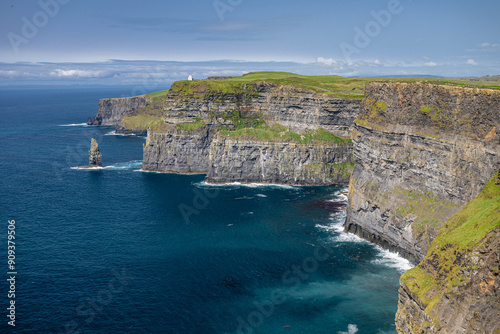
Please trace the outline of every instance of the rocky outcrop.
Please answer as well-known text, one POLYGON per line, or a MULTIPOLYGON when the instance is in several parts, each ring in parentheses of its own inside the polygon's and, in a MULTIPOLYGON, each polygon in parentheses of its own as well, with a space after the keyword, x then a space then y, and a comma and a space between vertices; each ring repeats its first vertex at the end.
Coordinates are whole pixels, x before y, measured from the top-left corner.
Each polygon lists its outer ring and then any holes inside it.
POLYGON ((143 152, 143 160, 142 169, 146 171, 151 171, 172 173, 195 174, 206 174, 209 168, 209 148, 216 131, 217 127, 212 125, 208 125, 192 131, 185 131, 177 129, 175 125, 166 125, 159 131, 149 131, 147 137, 143 152))
POLYGON ((352 160, 352 143, 321 143, 303 144, 292 142, 270 141, 263 141, 247 139, 235 139, 222 135, 217 135, 214 139, 210 148, 209 161, 210 163, 206 181, 212 183, 245 182, 305 185, 329 185, 334 184, 347 185, 353 165, 352 160))
POLYGON ((437 232, 447 219, 478 194, 490 176, 497 170, 500 153, 500 137, 495 133, 500 124, 500 91, 496 90, 416 83, 372 83, 367 85, 361 111, 353 131, 354 154, 356 166, 350 181, 348 212, 345 229, 382 246, 399 252, 417 263, 422 260, 437 232))
POLYGON ((99 150, 97 141, 93 138, 92 137, 91 143, 91 147, 89 153, 89 167, 101 167, 102 165, 102 155, 100 151, 99 150))
POLYGON ((456 215, 448 221, 432 244, 429 252, 421 264, 402 276, 400 284, 398 311, 396 318, 397 331, 402 334, 443 334, 447 333, 468 334, 482 333, 495 334, 500 333, 500 220, 498 216, 500 208, 500 185, 495 185, 493 177, 481 194, 456 215))
POLYGON ((146 105, 148 101, 147 97, 144 95, 126 98, 112 98, 99 100, 98 111, 95 117, 89 117, 87 121, 87 125, 100 125, 113 126, 120 125, 124 116, 128 113, 133 112, 146 105))

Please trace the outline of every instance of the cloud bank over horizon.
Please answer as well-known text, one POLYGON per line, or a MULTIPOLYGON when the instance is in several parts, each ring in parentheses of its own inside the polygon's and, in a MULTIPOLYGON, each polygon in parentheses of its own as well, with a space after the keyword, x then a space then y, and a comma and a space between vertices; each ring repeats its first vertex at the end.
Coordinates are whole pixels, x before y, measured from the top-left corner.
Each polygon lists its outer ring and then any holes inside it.
POLYGON ((377 59, 368 61, 356 61, 350 62, 328 58, 319 57, 316 61, 308 63, 288 62, 257 62, 224 60, 204 62, 150 61, 135 61, 113 60, 104 62, 86 63, 0 63, 0 86, 28 85, 141 85, 153 89, 160 85, 169 84, 178 80, 186 80, 190 74, 196 79, 202 79, 212 76, 240 76, 246 73, 261 71, 278 71, 291 72, 303 75, 376 76, 425 76, 464 77, 495 74, 489 72, 490 68, 482 66, 472 59, 464 59, 462 63, 438 64, 424 59, 412 62, 385 62, 377 59))
POLYGON ((262 1, 194 0, 186 2, 152 0, 139 5, 134 0, 119 0, 78 2, 70 0, 40 0, 32 2, 5 2, 0 5, 0 85, 84 84, 135 85, 148 80, 169 82, 185 78, 189 75, 202 78, 212 75, 240 75, 247 72, 267 70, 292 72, 305 75, 392 76, 425 75, 455 77, 500 75, 500 22, 496 16, 500 9, 500 1, 486 0, 475 3, 465 0, 445 0, 433 3, 420 0, 359 0, 355 2, 343 0, 320 0, 313 2, 289 0, 262 1))

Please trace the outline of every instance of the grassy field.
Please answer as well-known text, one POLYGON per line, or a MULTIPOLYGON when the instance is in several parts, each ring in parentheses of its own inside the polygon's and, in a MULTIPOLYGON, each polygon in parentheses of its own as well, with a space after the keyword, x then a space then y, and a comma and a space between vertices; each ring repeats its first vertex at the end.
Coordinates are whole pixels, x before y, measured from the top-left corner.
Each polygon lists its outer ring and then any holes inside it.
MULTIPOLYGON (((232 77, 222 80, 178 81, 172 85, 171 91, 179 94, 192 95, 195 93, 219 92, 223 94, 237 94, 242 92, 246 84, 262 81, 266 81, 273 82, 280 85, 292 85, 299 88, 310 89, 317 92, 329 94, 339 98, 363 99, 364 93, 364 88, 365 84, 373 81, 388 82, 418 82, 451 85, 500 89, 500 80, 474 80, 431 78, 417 77, 419 78, 361 77, 344 77, 332 75, 320 76, 304 76, 292 73, 284 72, 252 72, 239 77, 232 77)), ((168 91, 162 91, 148 95, 154 98, 160 98, 166 95, 168 91)), ((251 94, 256 92, 246 92, 251 94)))

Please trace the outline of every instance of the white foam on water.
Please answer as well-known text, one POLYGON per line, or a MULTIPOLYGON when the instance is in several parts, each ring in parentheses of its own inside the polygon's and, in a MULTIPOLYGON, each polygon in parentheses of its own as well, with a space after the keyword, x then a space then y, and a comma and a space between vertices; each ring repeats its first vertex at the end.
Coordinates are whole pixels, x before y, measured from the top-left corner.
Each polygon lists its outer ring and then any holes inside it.
POLYGON ((101 170, 110 168, 112 166, 108 166, 104 167, 70 167, 70 169, 75 170, 88 170, 92 171, 93 170, 101 170))
POLYGON ((334 234, 332 237, 332 241, 337 242, 351 242, 356 243, 367 242, 361 238, 354 234, 350 233, 344 231, 344 225, 346 214, 345 210, 341 212, 331 214, 329 219, 331 223, 324 225, 317 224, 316 228, 322 229, 328 232, 332 232, 334 234))
POLYGON ((371 262, 375 264, 383 265, 398 269, 399 271, 404 272, 414 267, 411 262, 406 259, 402 257, 397 253, 386 250, 378 246, 375 246, 379 253, 376 259, 371 262))
POLYGON ((357 326, 358 325, 353 324, 349 324, 348 327, 347 332, 340 331, 336 333, 340 334, 356 334, 359 330, 357 326))
POLYGON ((66 124, 60 125, 58 126, 65 127, 81 127, 88 126, 87 123, 80 123, 76 124, 66 124))
POLYGON ((124 134, 116 133, 116 131, 112 131, 107 133, 106 132, 105 136, 120 136, 124 137, 131 136, 138 136, 135 134, 124 134))
POLYGON ((127 170, 134 169, 134 170, 142 165, 142 161, 136 161, 138 160, 124 163, 118 163, 114 165, 98 167, 84 167, 86 166, 71 167, 72 170, 91 170, 89 171, 96 170, 127 170))
POLYGON ((195 183, 195 185, 199 186, 220 187, 239 187, 260 188, 271 187, 287 189, 294 189, 300 187, 300 186, 285 185, 277 184, 252 183, 242 183, 238 182, 226 183, 217 184, 207 183, 203 181, 199 183, 195 183))
POLYGON ((267 197, 267 195, 261 194, 257 194, 256 196, 258 197, 265 198, 267 197))

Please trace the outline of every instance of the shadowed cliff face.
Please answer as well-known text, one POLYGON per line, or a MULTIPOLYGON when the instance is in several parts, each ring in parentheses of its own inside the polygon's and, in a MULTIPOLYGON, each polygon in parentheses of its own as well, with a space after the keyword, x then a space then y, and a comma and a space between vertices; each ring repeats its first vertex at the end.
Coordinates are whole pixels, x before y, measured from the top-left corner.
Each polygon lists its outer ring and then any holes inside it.
POLYGON ((500 137, 495 133, 500 124, 500 91, 494 90, 412 83, 372 83, 367 85, 361 111, 353 132, 354 153, 356 164, 350 183, 348 213, 346 229, 387 248, 398 251, 416 262, 422 260, 439 229, 447 219, 478 194, 491 175, 498 169, 498 159, 500 155, 500 137))
POLYGON ((270 142, 245 139, 234 139, 219 135, 214 140, 210 148, 210 164, 206 181, 212 183, 243 182, 270 183, 279 183, 301 185, 329 185, 334 184, 347 185, 352 167, 352 143, 330 143, 302 144, 290 142, 270 142))
POLYGON ((194 174, 205 174, 209 168, 209 162, 208 158, 210 145, 217 128, 212 126, 205 126, 199 129, 191 131, 183 131, 178 129, 174 126, 170 126, 161 132, 155 132, 149 131, 143 153, 143 170, 175 173, 194 174))

